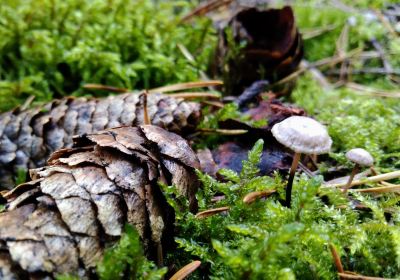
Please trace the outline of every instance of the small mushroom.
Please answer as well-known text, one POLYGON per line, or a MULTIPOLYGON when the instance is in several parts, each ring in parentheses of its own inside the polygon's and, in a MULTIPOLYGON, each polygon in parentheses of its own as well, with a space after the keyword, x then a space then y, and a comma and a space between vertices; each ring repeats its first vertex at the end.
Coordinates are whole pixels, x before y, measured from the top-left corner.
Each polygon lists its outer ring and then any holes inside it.
POLYGON ((328 134, 327 129, 320 123, 312 118, 301 116, 292 116, 279 123, 274 125, 271 131, 274 137, 282 144, 295 152, 290 170, 289 177, 286 189, 286 206, 290 208, 291 204, 291 193, 293 181, 296 169, 302 153, 307 154, 323 154, 329 152, 332 144, 332 140, 328 134))
POLYGON ((345 187, 344 188, 344 192, 348 192, 347 191, 351 186, 351 184, 356 174, 360 171, 360 167, 363 166, 367 166, 369 167, 373 165, 374 160, 370 153, 364 149, 360 148, 356 148, 349 150, 345 155, 348 160, 354 163, 355 163, 348 181, 345 187))

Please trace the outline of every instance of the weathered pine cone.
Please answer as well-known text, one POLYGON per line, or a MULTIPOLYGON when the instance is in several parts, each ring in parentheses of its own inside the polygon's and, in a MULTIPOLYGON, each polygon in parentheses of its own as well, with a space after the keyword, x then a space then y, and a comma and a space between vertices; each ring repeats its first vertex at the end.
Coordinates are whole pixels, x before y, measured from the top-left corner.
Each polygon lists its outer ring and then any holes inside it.
MULTIPOLYGON (((108 128, 124 125, 131 126, 143 124, 143 95, 129 93, 101 99, 69 98, 54 101, 42 107, 21 111, 17 109, 0 115, 0 190, 13 187, 19 169, 25 170, 44 166, 46 160, 51 153, 58 149, 72 146, 72 135, 95 132, 108 128)), ((172 98, 161 94, 148 94, 147 106, 151 123, 177 133, 184 133, 192 130, 198 122, 200 109, 198 103, 188 102, 181 99, 172 98)))
POLYGON ((189 201, 189 208, 195 212, 197 207, 195 196, 198 184, 194 169, 199 167, 198 159, 185 140, 179 136, 156 126, 145 125, 137 127, 119 127, 75 138, 74 148, 65 148, 56 152, 50 157, 48 166, 34 170, 31 174, 33 180, 19 186, 3 195, 7 200, 6 211, 0 214, 0 279, 53 279, 57 274, 76 273, 83 278, 90 277, 96 264, 101 258, 105 247, 117 241, 125 223, 134 225, 142 238, 148 257, 160 256, 161 248, 168 247, 173 238, 172 231, 174 216, 173 209, 168 205, 158 182, 176 186, 179 194, 185 196, 189 201))

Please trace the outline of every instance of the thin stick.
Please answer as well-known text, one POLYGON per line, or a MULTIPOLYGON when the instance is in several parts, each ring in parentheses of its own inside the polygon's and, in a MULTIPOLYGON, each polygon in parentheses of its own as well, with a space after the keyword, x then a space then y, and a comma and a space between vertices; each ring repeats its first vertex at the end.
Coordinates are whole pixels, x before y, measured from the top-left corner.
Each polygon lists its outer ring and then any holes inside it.
POLYGON ((189 89, 205 87, 222 85, 223 83, 222 81, 218 80, 212 80, 208 81, 203 81, 193 82, 183 83, 165 86, 156 88, 149 90, 149 93, 161 93, 170 92, 189 89))
POLYGON ((143 104, 144 120, 144 124, 146 125, 150 125, 151 123, 148 113, 147 102, 147 94, 148 94, 146 90, 143 95, 143 104))
POLYGON ((293 157, 292 165, 291 166, 288 181, 286 189, 286 205, 289 209, 291 206, 291 195, 293 182, 295 174, 301 155, 300 153, 295 153, 293 157))
POLYGON ((211 209, 200 212, 195 215, 196 218, 201 219, 209 217, 223 212, 229 211, 229 207, 221 207, 219 208, 211 209))
POLYGON ((83 85, 83 88, 88 89, 101 90, 112 91, 110 92, 124 93, 129 92, 129 89, 123 88, 119 88, 105 85, 99 84, 87 84, 83 85))
POLYGON ((343 265, 342 264, 338 253, 334 245, 330 243, 329 246, 332 256, 334 260, 335 265, 339 273, 344 273, 343 265))
MULTIPOLYGON (((365 184, 394 179, 400 177, 400 170, 396 171, 369 177, 364 179, 354 180, 351 184, 351 186, 361 185, 365 184)), ((347 186, 347 182, 344 183, 330 184, 323 185, 322 188, 341 187, 347 186)))
POLYGON ((198 268, 201 264, 201 262, 199 261, 194 261, 186 265, 173 275, 170 279, 171 280, 182 280, 189 275, 198 268))

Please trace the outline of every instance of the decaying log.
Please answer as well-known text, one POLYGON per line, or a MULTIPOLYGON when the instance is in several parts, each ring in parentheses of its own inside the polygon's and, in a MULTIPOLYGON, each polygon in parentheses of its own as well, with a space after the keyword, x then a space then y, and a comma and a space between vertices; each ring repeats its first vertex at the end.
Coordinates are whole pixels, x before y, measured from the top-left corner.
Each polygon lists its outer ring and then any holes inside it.
POLYGON ((7 201, 5 212, 0 213, 0 279, 52 279, 56 274, 77 273, 83 278, 88 277, 96 264, 101 258, 105 247, 117 241, 125 223, 134 225, 142 238, 146 253, 151 257, 159 259, 161 250, 171 244, 174 216, 173 210, 167 203, 158 182, 176 186, 179 194, 188 198, 190 211, 197 211, 195 193, 199 184, 193 169, 199 167, 198 159, 185 140, 177 135, 153 125, 145 125, 137 127, 121 127, 76 137, 74 147, 59 150, 50 157, 48 166, 31 171, 32 181, 23 184, 4 194, 7 201))
MULTIPOLYGON (((138 125, 143 124, 143 107, 142 94, 128 93, 102 99, 68 98, 53 101, 42 107, 21 111, 17 109, 0 115, 0 189, 14 187, 15 177, 19 169, 25 170, 44 166, 46 160, 51 153, 58 149, 72 146, 72 136, 78 134, 89 133, 123 125, 138 125)), ((197 103, 187 102, 182 99, 176 99, 160 94, 149 94, 147 107, 152 124, 156 125, 177 133, 184 133, 193 129, 196 125, 199 118, 199 107, 197 103)))

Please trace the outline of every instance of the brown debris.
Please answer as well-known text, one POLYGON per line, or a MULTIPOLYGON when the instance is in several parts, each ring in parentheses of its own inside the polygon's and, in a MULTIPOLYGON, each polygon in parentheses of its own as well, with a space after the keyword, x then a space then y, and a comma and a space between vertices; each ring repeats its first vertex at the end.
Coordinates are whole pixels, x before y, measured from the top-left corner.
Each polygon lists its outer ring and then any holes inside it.
POLYGON ((271 83, 280 79, 295 71, 299 64, 303 55, 303 49, 301 36, 296 26, 293 12, 291 8, 287 6, 281 9, 275 9, 259 10, 255 8, 242 9, 233 17, 225 28, 220 31, 220 38, 216 55, 216 73, 223 74, 227 95, 239 95, 243 90, 254 82, 261 79, 266 79, 271 83), (230 42, 227 36, 227 32, 231 32, 233 36, 233 42, 230 42), (247 43, 244 47, 240 49, 243 42, 247 43))
POLYGON ((101 258, 105 247, 117 241, 121 234, 125 223, 130 223, 137 229, 143 241, 146 253, 152 258, 162 259, 162 246, 168 246, 174 236, 166 233, 172 232, 174 214, 172 208, 168 205, 158 184, 160 180, 169 185, 174 185, 180 195, 185 196, 190 202, 191 211, 197 212, 195 193, 199 184, 193 169, 199 166, 198 159, 183 138, 155 126, 144 125, 137 127, 120 127, 85 135, 75 138, 75 147, 57 151, 51 158, 50 165, 32 171, 35 180, 21 185, 3 195, 7 200, 5 212, 0 213, 0 276, 10 279, 16 279, 23 274, 28 278, 37 275, 53 278, 57 274, 71 273, 86 276, 101 258))
MULTIPOLYGON (((102 99, 68 98, 54 101, 42 107, 22 111, 17 109, 0 115, 0 189, 14 187, 15 177, 19 169, 25 170, 44 166, 46 160, 51 153, 61 148, 68 148, 72 146, 72 135, 90 133, 113 127, 138 125, 143 124, 143 96, 136 93, 127 93, 102 99)), ((174 132, 184 134, 193 130, 198 122, 200 108, 198 104, 154 93, 148 96, 148 114, 152 124, 174 132)))
MULTIPOLYGON (((222 144, 212 151, 206 149, 198 151, 201 168, 202 171, 212 176, 216 176, 219 169, 225 168, 233 170, 240 173, 242 169, 242 162, 248 158, 248 154, 252 147, 253 142, 251 145, 233 142, 227 142, 222 144)), ((274 148, 268 145, 265 145, 259 166, 261 175, 270 175, 276 171, 280 171, 287 172, 290 168, 291 156, 278 147, 274 148)))

